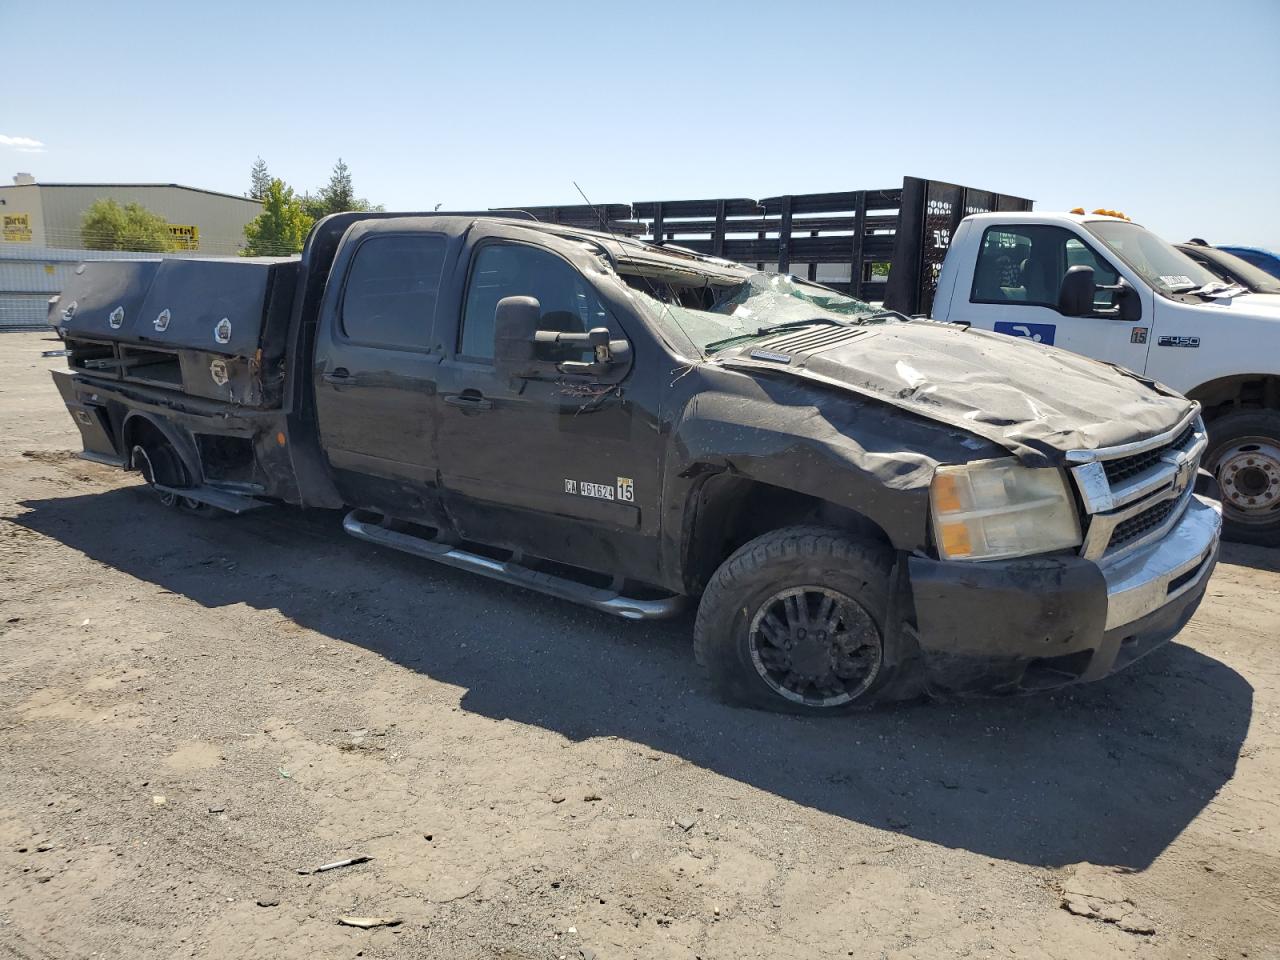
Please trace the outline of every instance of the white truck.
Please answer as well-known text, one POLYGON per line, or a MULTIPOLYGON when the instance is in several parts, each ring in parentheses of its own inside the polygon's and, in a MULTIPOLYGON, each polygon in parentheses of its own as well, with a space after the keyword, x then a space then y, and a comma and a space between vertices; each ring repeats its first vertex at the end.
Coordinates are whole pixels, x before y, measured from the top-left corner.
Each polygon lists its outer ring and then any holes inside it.
POLYGON ((930 312, 931 319, 969 325, 1053 345, 1124 367, 1174 388, 1202 405, 1210 439, 1203 465, 1217 476, 1223 504, 1225 538, 1280 547, 1280 295, 1255 294, 1228 284, 1141 225, 1118 217, 1073 213, 996 212, 965 216, 952 236, 938 241, 948 246, 930 312))

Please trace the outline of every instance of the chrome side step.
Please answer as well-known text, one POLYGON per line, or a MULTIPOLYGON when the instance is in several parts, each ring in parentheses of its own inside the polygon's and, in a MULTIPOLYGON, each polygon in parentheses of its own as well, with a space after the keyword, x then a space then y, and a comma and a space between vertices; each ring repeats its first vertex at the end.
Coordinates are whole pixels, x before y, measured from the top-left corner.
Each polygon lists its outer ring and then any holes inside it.
POLYGON ((155 483, 152 488, 160 492, 169 493, 215 507, 234 514, 239 514, 271 505, 267 502, 250 497, 206 486, 183 488, 175 488, 155 483))
POLYGON ((470 552, 449 544, 390 529, 383 525, 381 514, 358 509, 350 512, 343 521, 344 530, 350 535, 375 544, 395 549, 504 582, 581 604, 629 620, 663 619, 673 616, 684 607, 685 597, 674 596, 651 600, 628 598, 612 590, 593 587, 562 577, 532 569, 510 561, 499 561, 470 552))

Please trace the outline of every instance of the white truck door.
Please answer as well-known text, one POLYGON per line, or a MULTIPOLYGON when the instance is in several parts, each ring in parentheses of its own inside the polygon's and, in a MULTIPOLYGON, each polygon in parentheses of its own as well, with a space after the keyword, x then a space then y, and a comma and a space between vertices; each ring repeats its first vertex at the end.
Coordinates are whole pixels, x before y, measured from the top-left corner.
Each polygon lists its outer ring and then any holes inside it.
MULTIPOLYGON (((949 255, 962 254, 945 319, 1053 345, 1142 372, 1146 365, 1153 307, 1149 290, 1139 285, 1143 316, 1134 322, 1103 316, 1066 317, 1056 308, 1063 275, 1071 265, 1093 266, 1097 285, 1114 285, 1122 273, 1087 239, 1062 225, 1024 222, 1001 223, 987 220, 967 224, 970 231, 982 230, 967 242, 954 244, 949 255)), ((1095 306, 1102 311, 1112 306, 1113 291, 1099 289, 1095 296, 1095 306)))

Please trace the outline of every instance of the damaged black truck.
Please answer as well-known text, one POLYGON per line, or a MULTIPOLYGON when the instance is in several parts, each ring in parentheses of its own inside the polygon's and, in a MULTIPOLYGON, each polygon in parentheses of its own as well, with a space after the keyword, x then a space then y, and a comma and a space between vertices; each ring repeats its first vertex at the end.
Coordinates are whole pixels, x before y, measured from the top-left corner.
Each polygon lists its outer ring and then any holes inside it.
POLYGON ((922 692, 965 694, 1043 689, 1111 674, 1175 635, 1198 607, 1217 557, 1221 514, 1197 465, 1206 441, 1197 404, 1130 372, 1028 341, 889 313, 822 286, 604 232, 493 214, 339 214, 318 223, 298 260, 122 260, 85 263, 49 313, 70 358, 54 377, 91 457, 139 472, 176 509, 245 512, 270 503, 346 509, 345 530, 357 537, 633 619, 667 617, 696 601, 695 652, 723 696, 743 705, 822 714, 922 692))

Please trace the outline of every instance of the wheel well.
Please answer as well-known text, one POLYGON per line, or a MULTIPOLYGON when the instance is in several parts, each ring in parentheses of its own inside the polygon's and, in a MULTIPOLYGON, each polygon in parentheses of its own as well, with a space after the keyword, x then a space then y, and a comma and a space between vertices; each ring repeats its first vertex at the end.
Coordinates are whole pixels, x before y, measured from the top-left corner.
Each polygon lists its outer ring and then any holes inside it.
POLYGON ((1201 385, 1188 392, 1187 396, 1201 403, 1206 421, 1242 409, 1280 409, 1280 376, 1272 374, 1241 374, 1217 379, 1201 385))
POLYGON ((692 593, 701 591, 722 562, 745 543, 773 530, 802 523, 820 523, 853 533, 870 540, 890 545, 890 539, 877 524, 858 512, 819 498, 754 480, 720 474, 704 480, 693 497, 694 517, 685 548, 684 581, 692 593))
POLYGON ((156 480, 167 485, 186 486, 192 469, 183 456, 180 448, 162 427, 146 416, 134 415, 125 420, 122 431, 123 443, 123 453, 128 469, 141 469, 141 465, 134 462, 133 448, 140 446, 146 451, 157 474, 156 480), (168 451, 172 453, 171 457, 157 457, 159 451, 168 451))

